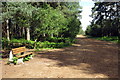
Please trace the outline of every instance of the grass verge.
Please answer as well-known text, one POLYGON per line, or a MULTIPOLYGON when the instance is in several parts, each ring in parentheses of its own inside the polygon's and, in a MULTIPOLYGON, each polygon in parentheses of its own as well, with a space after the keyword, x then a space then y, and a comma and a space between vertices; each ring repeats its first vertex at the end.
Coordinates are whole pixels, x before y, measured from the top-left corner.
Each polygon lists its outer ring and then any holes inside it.
POLYGON ((118 43, 120 42, 118 37, 117 36, 109 37, 106 36, 102 37, 95 37, 87 36, 90 38, 97 39, 95 40, 107 41, 111 42, 118 43))

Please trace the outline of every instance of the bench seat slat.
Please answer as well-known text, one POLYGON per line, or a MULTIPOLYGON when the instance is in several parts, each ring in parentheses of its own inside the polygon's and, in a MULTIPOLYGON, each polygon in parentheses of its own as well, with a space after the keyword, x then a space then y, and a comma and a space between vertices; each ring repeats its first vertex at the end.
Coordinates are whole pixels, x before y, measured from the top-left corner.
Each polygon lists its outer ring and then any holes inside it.
POLYGON ((31 53, 27 53, 22 55, 17 56, 15 56, 19 58, 24 57, 28 55, 32 54, 32 51, 31 53))

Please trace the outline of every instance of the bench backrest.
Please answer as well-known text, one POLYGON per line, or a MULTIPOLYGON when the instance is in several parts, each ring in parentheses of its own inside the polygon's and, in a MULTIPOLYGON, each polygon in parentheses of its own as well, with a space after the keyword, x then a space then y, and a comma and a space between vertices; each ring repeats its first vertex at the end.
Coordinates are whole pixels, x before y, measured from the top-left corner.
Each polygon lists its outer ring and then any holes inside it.
POLYGON ((16 48, 12 49, 12 51, 14 55, 20 53, 27 51, 26 50, 26 48, 24 47, 18 47, 20 48, 16 48))

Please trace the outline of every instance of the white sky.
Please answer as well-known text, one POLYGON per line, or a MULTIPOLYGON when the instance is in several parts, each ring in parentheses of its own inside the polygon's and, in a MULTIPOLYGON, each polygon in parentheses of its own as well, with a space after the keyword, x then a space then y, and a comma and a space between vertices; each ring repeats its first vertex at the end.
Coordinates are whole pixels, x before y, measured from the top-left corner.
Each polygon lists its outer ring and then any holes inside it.
POLYGON ((81 7, 82 5, 82 11, 81 16, 82 14, 82 19, 80 19, 80 20, 82 24, 82 28, 85 32, 87 26, 91 23, 89 21, 93 20, 92 19, 89 15, 91 15, 91 9, 94 5, 94 2, 91 0, 81 0, 79 4, 80 4, 81 7))

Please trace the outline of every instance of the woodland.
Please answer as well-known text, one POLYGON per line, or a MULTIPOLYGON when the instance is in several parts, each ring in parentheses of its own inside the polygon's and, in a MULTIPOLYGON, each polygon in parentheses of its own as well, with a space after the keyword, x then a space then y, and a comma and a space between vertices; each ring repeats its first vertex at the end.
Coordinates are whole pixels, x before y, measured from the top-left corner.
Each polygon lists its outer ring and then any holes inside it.
POLYGON ((60 48, 71 45, 71 44, 75 42, 76 35, 81 34, 96 38, 96 37, 102 40, 112 41, 119 42, 120 32, 120 3, 118 2, 95 2, 95 6, 91 9, 92 13, 90 15, 93 19, 90 24, 87 28, 85 32, 82 29, 81 23, 80 19, 83 18, 80 14, 82 12, 82 8, 79 4, 78 2, 2 2, 2 12, 1 16, 2 26, 2 48, 6 50, 7 49, 11 49, 15 47, 24 46, 31 49, 48 48, 60 48))

